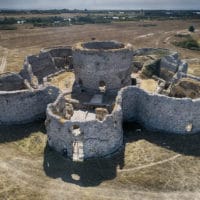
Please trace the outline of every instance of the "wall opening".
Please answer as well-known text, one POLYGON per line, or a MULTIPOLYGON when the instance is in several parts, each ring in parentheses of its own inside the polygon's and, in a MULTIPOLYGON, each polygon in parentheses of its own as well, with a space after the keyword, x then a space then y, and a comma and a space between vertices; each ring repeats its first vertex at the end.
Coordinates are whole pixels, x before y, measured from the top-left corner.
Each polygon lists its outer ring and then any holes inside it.
POLYGON ((79 141, 74 141, 73 144, 73 161, 76 162, 83 162, 84 158, 83 146, 83 142, 79 141))
POLYGON ((133 86, 137 85, 137 81, 136 78, 131 78, 131 85, 135 85, 133 86))
POLYGON ((81 87, 83 85, 83 81, 79 78, 78 83, 81 87))
POLYGON ((106 83, 104 81, 100 81, 99 84, 99 88, 100 92, 105 92, 106 90, 106 83))
POLYGON ((67 149, 63 149, 62 155, 67 158, 68 157, 68 153, 67 149))
POLYGON ((72 128, 72 133, 74 136, 78 136, 82 134, 79 126, 77 125, 73 125, 72 128))

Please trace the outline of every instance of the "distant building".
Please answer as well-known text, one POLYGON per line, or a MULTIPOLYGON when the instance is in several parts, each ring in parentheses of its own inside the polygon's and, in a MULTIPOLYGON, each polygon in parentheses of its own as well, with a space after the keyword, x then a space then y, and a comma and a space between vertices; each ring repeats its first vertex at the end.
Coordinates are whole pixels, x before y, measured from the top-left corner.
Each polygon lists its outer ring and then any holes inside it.
POLYGON ((58 24, 62 21, 54 21, 54 24, 58 24))
POLYGON ((171 15, 173 13, 168 11, 164 13, 167 15, 171 15))
POLYGON ((23 20, 19 20, 18 19, 17 24, 23 24, 27 21, 23 20))
POLYGON ((114 20, 119 20, 119 17, 115 16, 111 18, 114 20))

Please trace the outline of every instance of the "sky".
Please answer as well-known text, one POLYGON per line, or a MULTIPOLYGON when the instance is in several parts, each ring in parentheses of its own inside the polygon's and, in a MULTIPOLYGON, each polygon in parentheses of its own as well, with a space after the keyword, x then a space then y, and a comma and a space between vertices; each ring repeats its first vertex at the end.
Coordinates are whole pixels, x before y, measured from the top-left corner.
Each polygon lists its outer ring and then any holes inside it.
POLYGON ((0 9, 6 8, 9 9, 60 9, 64 8, 69 9, 134 9, 189 9, 199 9, 200 11, 200 0, 0 0, 0 9))

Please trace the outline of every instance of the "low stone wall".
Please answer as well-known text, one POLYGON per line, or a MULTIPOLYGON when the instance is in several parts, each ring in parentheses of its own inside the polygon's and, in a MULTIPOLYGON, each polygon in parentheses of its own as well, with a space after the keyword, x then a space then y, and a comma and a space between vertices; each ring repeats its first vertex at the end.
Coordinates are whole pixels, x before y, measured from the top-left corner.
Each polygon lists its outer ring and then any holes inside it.
POLYGON ((184 78, 188 78, 193 80, 200 81, 200 77, 189 74, 181 73, 179 75, 179 79, 184 78))
POLYGON ((51 56, 56 67, 58 68, 62 68, 66 65, 72 66, 72 47, 70 46, 56 46, 58 47, 54 47, 46 48, 41 50, 41 53, 46 53, 48 52, 51 56))
POLYGON ((40 84, 41 83, 43 82, 43 78, 56 73, 57 72, 63 69, 65 69, 66 65, 70 65, 72 61, 71 60, 72 52, 71 47, 52 47, 54 48, 42 49, 39 55, 35 55, 27 56, 25 60, 23 68, 20 73, 23 78, 28 80, 30 82, 32 78, 32 76, 36 76, 40 84))
POLYGON ((23 78, 17 73, 14 73, 8 72, 6 73, 0 74, 0 91, 11 91, 25 89, 27 88, 25 87, 23 78))
POLYGON ((63 154, 67 152, 67 156, 73 158, 74 146, 75 142, 81 142, 83 146, 83 155, 84 159, 94 157, 99 157, 108 155, 114 152, 120 148, 123 144, 122 118, 122 112, 121 107, 119 101, 116 105, 112 113, 106 116, 103 121, 96 120, 67 120, 58 115, 53 112, 54 108, 62 97, 62 94, 54 104, 49 104, 47 108, 47 113, 46 126, 48 137, 48 142, 50 146, 54 148, 59 152, 63 154), (73 127, 78 127, 81 134, 77 135, 73 134, 73 127))
POLYGON ((176 52, 168 49, 158 48, 143 48, 141 49, 135 50, 133 53, 134 56, 142 56, 154 54, 158 55, 160 57, 159 59, 160 61, 159 66, 159 70, 160 72, 159 77, 160 77, 165 80, 170 82, 170 81, 173 77, 175 73, 180 72, 187 73, 188 68, 188 64, 183 59, 182 61, 179 57, 179 54, 176 52))
POLYGON ((60 91, 56 88, 51 86, 47 86, 36 90, 28 90, 6 91, 0 91, 0 125, 7 124, 5 125, 16 124, 21 124, 29 122, 43 118, 45 118, 45 113, 47 105, 48 104, 54 101, 57 97, 60 91))
POLYGON ((122 99, 123 121, 135 121, 140 123, 146 128, 150 130, 167 132, 172 133, 181 134, 185 134, 198 133, 200 130, 200 99, 193 100, 188 98, 174 98, 156 94, 150 94, 137 87, 130 86, 123 89, 119 92, 119 97, 120 95, 122 99))
POLYGON ((188 64, 184 61, 179 59, 178 53, 174 52, 174 53, 168 56, 163 57, 161 60, 160 66, 162 70, 163 69, 170 71, 174 73, 179 72, 187 73, 188 68, 188 64))
POLYGON ((46 53, 41 53, 37 56, 38 55, 27 56, 24 63, 24 66, 20 73, 23 78, 29 80, 27 81, 31 81, 31 78, 33 75, 36 76, 40 84, 41 83, 42 83, 44 77, 45 77, 56 72, 57 70, 52 58, 48 52, 46 53))
POLYGON ((162 56, 162 57, 170 55, 174 53, 177 53, 175 52, 174 52, 168 49, 160 48, 143 48, 135 50, 133 52, 134 57, 135 56, 141 56, 153 54, 158 54, 160 51, 160 53, 162 56))

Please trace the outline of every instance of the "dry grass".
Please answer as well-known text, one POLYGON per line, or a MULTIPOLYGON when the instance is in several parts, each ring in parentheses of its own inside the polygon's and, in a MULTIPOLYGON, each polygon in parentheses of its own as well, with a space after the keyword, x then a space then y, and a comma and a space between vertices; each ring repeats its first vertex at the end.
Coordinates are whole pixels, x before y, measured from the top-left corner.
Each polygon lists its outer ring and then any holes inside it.
POLYGON ((198 63, 193 63, 189 64, 189 68, 188 73, 192 74, 196 76, 200 76, 200 62, 198 63))
MULTIPOLYGON (((198 135, 182 136, 148 132, 136 126, 125 128, 126 136, 126 146, 124 151, 110 159, 100 159, 88 161, 84 163, 74 163, 64 158, 46 146, 46 136, 43 122, 21 126, 5 127, 0 127, 0 200, 15 199, 60 199, 114 199, 198 199, 200 195, 200 139, 198 135), (80 178, 80 180, 72 180, 73 177, 80 178), (120 165, 122 170, 118 169, 120 165)), ((186 28, 193 23, 197 28, 200 24, 200 20, 172 21, 152 21, 158 26, 145 27, 141 26, 144 22, 115 23, 106 25, 94 25, 74 26, 58 28, 41 28, 21 27, 16 31, 0 31, 0 58, 4 57, 5 51, 8 51, 6 71, 20 71, 25 56, 29 54, 34 54, 44 47, 59 45, 67 45, 82 41, 89 40, 94 37, 100 40, 106 40, 113 39, 125 42, 129 42, 133 44, 135 48, 150 47, 160 47, 169 48, 180 51, 182 58, 195 58, 199 57, 199 52, 192 51, 175 47, 171 44, 174 34, 186 28)), ((52 79, 52 83, 62 88, 65 88, 65 78, 69 78, 72 85, 73 76, 69 74, 64 74, 52 79)), ((154 83, 147 79, 143 84, 149 87, 150 91, 154 89, 154 83)), ((193 74, 200 75, 197 71, 199 65, 191 65, 189 71, 194 70, 193 74)))
POLYGON ((141 79, 140 87, 145 90, 147 90, 147 91, 152 93, 156 91, 157 85, 157 81, 156 81, 153 79, 141 79))
POLYGON ((65 72, 63 73, 62 73, 58 75, 51 78, 50 83, 55 86, 61 89, 62 90, 64 90, 68 88, 72 88, 73 84, 74 84, 75 76, 74 78, 74 73, 70 72, 65 72))
POLYGON ((85 163, 74 163, 64 158, 46 146, 46 136, 43 123, 36 123, 23 126, 5 127, 0 129, 0 155, 0 175, 1 179, 0 184, 0 199, 72 199, 139 199, 150 199, 153 197, 156 199, 171 199, 179 199, 180 193, 183 199, 191 195, 190 191, 197 197, 199 193, 200 181, 200 174, 199 170, 200 164, 199 135, 184 136, 170 135, 162 133, 148 132, 144 130, 138 125, 127 125, 124 127, 126 148, 111 158, 99 159, 86 161, 85 163))

